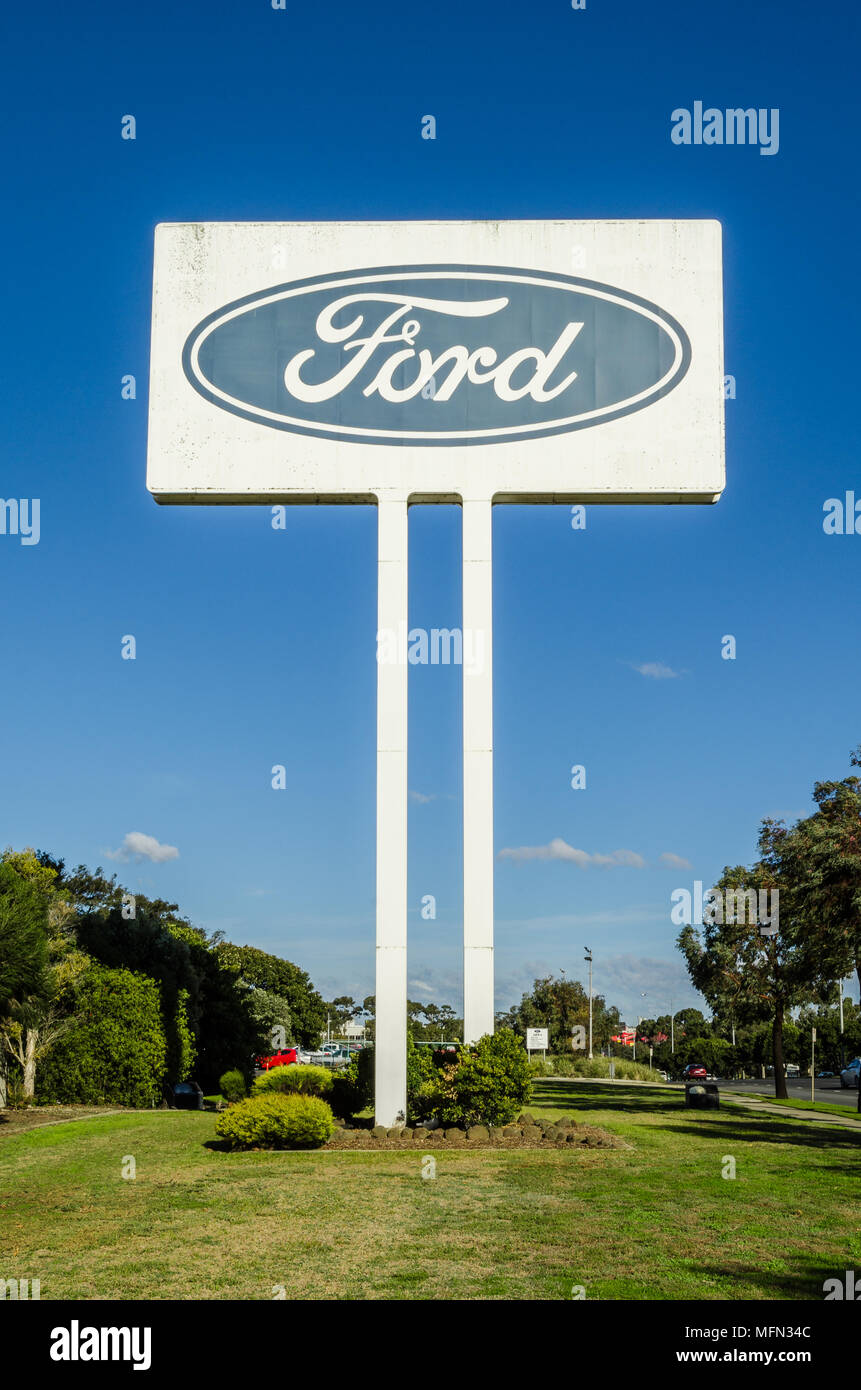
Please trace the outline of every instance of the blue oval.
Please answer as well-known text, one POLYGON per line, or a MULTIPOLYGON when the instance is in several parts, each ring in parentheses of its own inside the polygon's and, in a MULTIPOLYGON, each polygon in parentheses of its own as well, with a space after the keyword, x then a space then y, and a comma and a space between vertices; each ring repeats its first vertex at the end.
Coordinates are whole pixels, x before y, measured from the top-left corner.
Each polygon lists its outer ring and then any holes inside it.
POLYGON ((680 324, 655 304, 612 286, 549 272, 485 266, 427 265, 382 267, 312 277, 263 290, 215 310, 193 329, 183 348, 183 368, 191 385, 210 402, 238 416, 273 428, 349 442, 433 446, 505 443, 590 427, 644 408, 671 391, 683 379, 692 358, 689 338, 680 324))

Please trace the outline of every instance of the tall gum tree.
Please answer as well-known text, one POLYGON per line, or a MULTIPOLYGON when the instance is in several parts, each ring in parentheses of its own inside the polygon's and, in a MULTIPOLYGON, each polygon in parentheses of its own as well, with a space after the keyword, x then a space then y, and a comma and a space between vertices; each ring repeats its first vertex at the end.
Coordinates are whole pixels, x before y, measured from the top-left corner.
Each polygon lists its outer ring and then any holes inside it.
MULTIPOLYGON (((855 971, 861 988, 861 778, 854 774, 838 781, 817 782, 812 793, 818 811, 788 828, 781 822, 770 822, 772 869, 787 885, 794 902, 790 928, 794 931, 806 972, 815 985, 817 1000, 823 1002, 833 1000, 838 983, 855 971)), ((850 765, 861 768, 861 747, 850 754, 850 765)), ((858 1107, 861 1112, 861 1091, 859 1087, 858 1107)))
POLYGON ((685 958, 691 981, 720 1016, 730 1015, 741 1023, 768 1020, 771 1024, 775 1098, 787 1098, 783 1037, 785 1020, 793 1008, 813 998, 808 962, 801 946, 792 893, 778 854, 779 827, 772 821, 762 823, 759 844, 761 858, 752 866, 727 867, 706 900, 701 930, 691 923, 682 929, 677 943, 685 958), (776 934, 766 934, 750 908, 749 892, 772 894, 776 888, 780 893, 776 934))

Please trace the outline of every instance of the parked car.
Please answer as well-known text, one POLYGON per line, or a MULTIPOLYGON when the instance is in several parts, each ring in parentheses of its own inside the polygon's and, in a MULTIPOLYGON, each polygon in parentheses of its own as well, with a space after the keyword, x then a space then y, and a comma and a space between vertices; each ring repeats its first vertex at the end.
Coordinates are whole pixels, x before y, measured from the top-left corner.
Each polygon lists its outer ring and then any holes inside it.
POLYGON ((179 1109, 204 1110, 204 1101, 202 1089, 196 1082, 180 1082, 172 1087, 171 1107, 179 1109))
POLYGON ((701 1064, 691 1063, 684 1068, 682 1075, 685 1081, 698 1080, 706 1080, 708 1075, 706 1067, 701 1064))
POLYGON ((841 1088, 859 1088, 859 1073, 861 1073, 861 1059, 857 1058, 849 1062, 846 1067, 840 1074, 841 1088))
POLYGON ((264 1071, 280 1066, 295 1064, 298 1060, 297 1048, 280 1049, 271 1055, 257 1056, 255 1060, 257 1067, 264 1071))
POLYGON ((817 1079, 833 1078, 835 1074, 831 1071, 825 1070, 827 1071, 820 1071, 817 1075, 817 1079))

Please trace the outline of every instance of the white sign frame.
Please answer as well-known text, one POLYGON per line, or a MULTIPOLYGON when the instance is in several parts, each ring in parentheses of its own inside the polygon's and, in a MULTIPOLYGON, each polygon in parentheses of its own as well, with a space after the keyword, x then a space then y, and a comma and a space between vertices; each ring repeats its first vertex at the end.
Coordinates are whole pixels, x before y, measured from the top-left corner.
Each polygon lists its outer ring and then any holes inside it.
MULTIPOLYGON (((368 502, 400 490, 412 501, 451 501, 480 496, 499 502, 714 502, 724 487, 721 225, 714 220, 540 221, 499 222, 163 223, 156 227, 147 486, 159 502, 368 502), (241 315, 229 306, 291 294, 294 283, 330 275, 335 297, 345 275, 399 267, 457 265, 490 286, 510 272, 533 276, 536 287, 552 276, 560 289, 579 281, 597 301, 620 295, 641 300, 680 324, 691 344, 690 362, 681 380, 665 395, 620 417, 572 431, 460 448, 348 442, 290 432, 233 414, 226 391, 219 406, 199 393, 200 371, 182 369, 185 348, 191 359, 217 324, 200 327, 214 316, 241 315)), ((465 383, 462 392, 491 390, 465 383)), ((577 342, 569 352, 577 364, 577 342)))
MULTIPOLYGON (((484 663, 463 681, 464 1042, 471 1043, 494 1028, 493 945, 492 506, 498 503, 714 503, 724 488, 724 408, 721 228, 714 220, 292 222, 288 223, 161 223, 155 233, 147 485, 156 501, 165 504, 372 503, 378 511, 378 632, 399 632, 407 623, 407 507, 417 502, 460 503, 463 517, 463 630, 484 633, 484 663), (673 345, 673 362, 665 368, 661 348, 655 387, 624 397, 618 414, 568 416, 564 429, 483 442, 467 430, 460 445, 411 442, 412 429, 388 444, 338 436, 331 420, 316 431, 285 424, 285 415, 233 395, 207 375, 205 343, 225 324, 299 296, 297 281, 340 292, 363 277, 370 284, 393 274, 403 301, 408 279, 455 278, 462 270, 472 282, 496 286, 505 307, 532 285, 536 306, 542 294, 578 294, 606 316, 608 305, 651 320, 673 345)), ((391 1127, 406 1119, 407 769, 407 663, 377 663, 377 1006, 375 1054, 377 1122, 391 1127)), ((468 373, 455 389, 505 387, 502 356, 483 381, 468 373)), ((526 341, 522 353, 549 364, 553 343, 526 341)), ((287 386, 289 360, 272 362, 273 379, 287 386)), ((529 395, 538 391, 538 367, 529 395)))

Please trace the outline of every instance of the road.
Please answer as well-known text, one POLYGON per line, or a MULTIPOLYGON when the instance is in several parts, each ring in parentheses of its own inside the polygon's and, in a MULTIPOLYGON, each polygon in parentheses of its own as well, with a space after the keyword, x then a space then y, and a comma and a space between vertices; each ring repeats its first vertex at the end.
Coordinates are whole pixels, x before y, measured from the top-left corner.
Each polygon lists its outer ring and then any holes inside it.
MULTIPOLYGON (((816 1079, 813 1097, 814 1101, 856 1107, 859 1094, 855 1088, 841 1089, 839 1077, 828 1079, 816 1079)), ((763 1096, 770 1099, 774 1098, 774 1078, 770 1077, 763 1080, 727 1081, 718 1083, 723 1090, 763 1096)), ((811 1100, 810 1078, 787 1078, 787 1094, 790 1099, 811 1100)))

